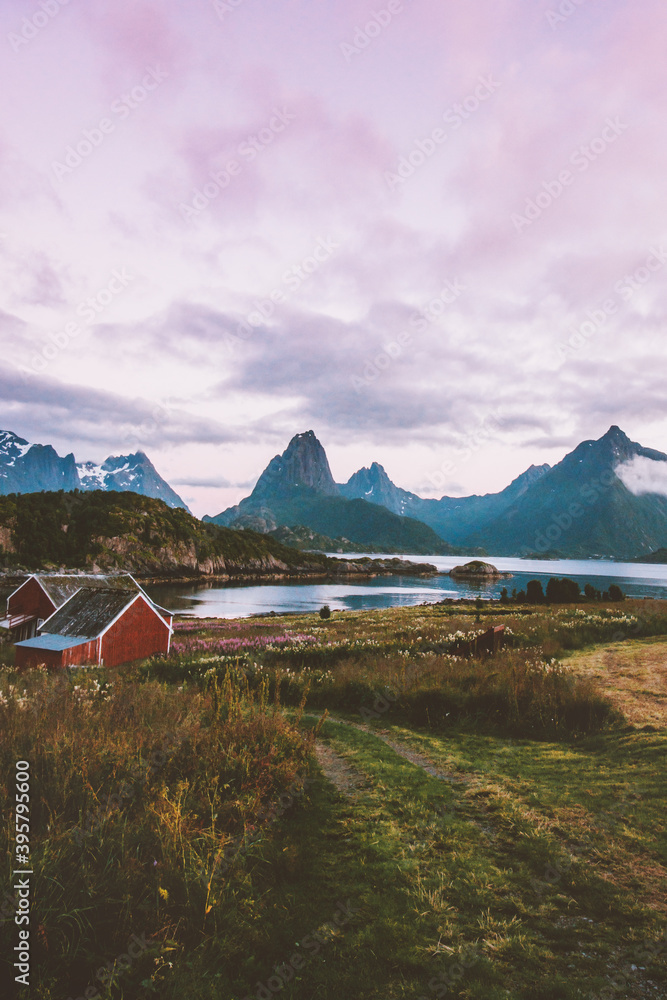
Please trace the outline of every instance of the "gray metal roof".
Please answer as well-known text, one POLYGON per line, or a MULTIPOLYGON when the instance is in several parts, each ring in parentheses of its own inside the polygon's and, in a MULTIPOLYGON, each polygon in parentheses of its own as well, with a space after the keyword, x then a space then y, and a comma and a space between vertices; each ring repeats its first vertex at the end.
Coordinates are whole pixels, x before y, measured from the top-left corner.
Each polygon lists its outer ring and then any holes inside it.
POLYGON ((81 587, 139 591, 139 586, 129 574, 119 574, 108 576, 97 574, 34 574, 58 609, 81 587))
POLYGON ((61 651, 84 643, 90 640, 85 637, 79 636, 71 637, 53 634, 45 634, 43 635, 16 643, 16 646, 38 649, 61 651))
POLYGON ((174 613, 163 608, 152 599, 135 579, 128 573, 108 575, 98 574, 74 574, 70 573, 50 574, 34 573, 35 578, 39 581, 57 609, 61 607, 76 591, 82 588, 124 590, 142 593, 151 605, 163 616, 172 617, 174 613))
POLYGON ((41 626, 41 633, 56 633, 62 636, 87 636, 94 639, 137 597, 137 593, 126 590, 100 589, 85 588, 76 593, 41 626))

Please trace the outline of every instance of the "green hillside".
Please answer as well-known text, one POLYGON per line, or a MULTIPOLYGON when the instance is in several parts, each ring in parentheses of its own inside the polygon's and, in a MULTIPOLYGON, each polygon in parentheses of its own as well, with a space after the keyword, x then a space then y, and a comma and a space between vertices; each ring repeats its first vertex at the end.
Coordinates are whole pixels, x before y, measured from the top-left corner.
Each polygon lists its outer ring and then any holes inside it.
MULTIPOLYGON (((272 495, 254 504, 252 498, 245 500, 235 509, 239 514, 270 513, 278 525, 294 528, 303 526, 332 539, 344 538, 362 550, 389 553, 438 554, 457 554, 462 551, 453 547, 438 536, 434 530, 418 520, 397 515, 383 507, 360 499, 349 500, 342 497, 324 495, 307 486, 283 487, 272 495)), ((229 511, 210 519, 210 523, 229 523, 229 511)))
POLYGON ((240 532, 201 522, 182 508, 170 508, 162 501, 128 492, 59 492, 0 496, 0 566, 7 568, 43 569, 50 567, 117 569, 152 574, 234 573, 284 571, 325 572, 332 562, 315 554, 305 555, 269 537, 248 531, 240 532))

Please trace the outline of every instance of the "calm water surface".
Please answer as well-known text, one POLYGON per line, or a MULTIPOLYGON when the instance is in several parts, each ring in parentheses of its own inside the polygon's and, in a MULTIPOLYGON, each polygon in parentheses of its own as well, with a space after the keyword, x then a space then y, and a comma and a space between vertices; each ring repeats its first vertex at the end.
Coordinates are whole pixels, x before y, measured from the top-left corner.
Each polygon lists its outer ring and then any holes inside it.
POLYGON ((159 603, 178 613, 198 617, 237 618, 257 614, 316 611, 326 603, 333 609, 366 609, 434 603, 449 597, 498 597, 502 587, 524 589, 528 580, 540 579, 545 587, 550 576, 565 576, 576 579, 582 590, 587 582, 604 592, 614 582, 629 596, 667 598, 667 565, 634 564, 591 560, 570 560, 536 561, 489 556, 484 558, 500 570, 514 573, 513 578, 477 586, 467 581, 456 581, 446 575, 448 570, 475 557, 449 556, 401 556, 408 561, 435 564, 440 575, 429 578, 403 576, 383 577, 362 582, 336 583, 277 583, 243 586, 214 584, 158 585, 147 589, 159 603))

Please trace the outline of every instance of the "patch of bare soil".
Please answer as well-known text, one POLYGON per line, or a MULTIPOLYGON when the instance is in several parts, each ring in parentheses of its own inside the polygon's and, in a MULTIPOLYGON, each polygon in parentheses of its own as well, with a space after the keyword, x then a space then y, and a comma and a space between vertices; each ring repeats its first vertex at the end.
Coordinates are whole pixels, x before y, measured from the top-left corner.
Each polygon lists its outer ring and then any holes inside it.
POLYGON ((317 760, 325 776, 338 790, 345 797, 352 799, 358 795, 359 791, 366 783, 366 777, 350 765, 328 745, 318 741, 315 748, 317 760))

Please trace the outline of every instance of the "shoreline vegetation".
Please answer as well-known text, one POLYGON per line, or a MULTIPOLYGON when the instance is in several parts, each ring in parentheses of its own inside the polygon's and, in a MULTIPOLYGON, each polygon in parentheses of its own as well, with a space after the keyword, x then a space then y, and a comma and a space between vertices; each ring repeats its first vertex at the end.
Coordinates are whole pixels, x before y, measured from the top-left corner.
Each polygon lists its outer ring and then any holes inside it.
MULTIPOLYGON (((355 561, 330 559, 325 571, 319 568, 278 571, 265 570, 241 571, 230 574, 150 576, 135 572, 131 574, 144 586, 196 584, 203 587, 218 583, 224 584, 307 580, 313 582, 330 582, 346 578, 371 579, 381 576, 402 576, 429 577, 441 574, 436 567, 427 563, 415 563, 397 558, 387 559, 363 558, 355 561)), ((82 570, 48 565, 40 569, 26 569, 10 573, 0 571, 0 601, 32 573, 62 574, 74 578, 86 575, 82 570)), ((117 569, 118 573, 131 571, 117 569)))
POLYGON ((299 579, 321 579, 345 576, 370 577, 400 573, 413 576, 436 575, 436 566, 424 563, 417 564, 393 558, 335 558, 319 553, 303 552, 267 535, 246 529, 235 530, 200 521, 182 508, 170 508, 164 502, 130 493, 96 492, 70 492, 0 496, 0 570, 6 578, 25 572, 128 572, 145 582, 178 582, 299 579))

